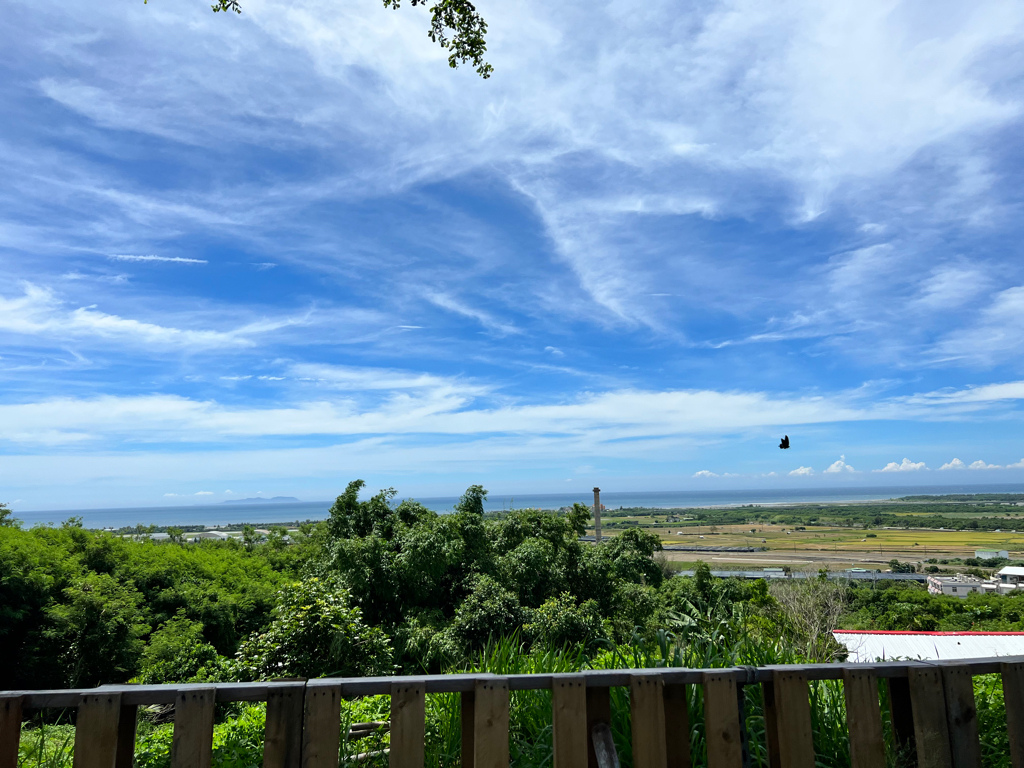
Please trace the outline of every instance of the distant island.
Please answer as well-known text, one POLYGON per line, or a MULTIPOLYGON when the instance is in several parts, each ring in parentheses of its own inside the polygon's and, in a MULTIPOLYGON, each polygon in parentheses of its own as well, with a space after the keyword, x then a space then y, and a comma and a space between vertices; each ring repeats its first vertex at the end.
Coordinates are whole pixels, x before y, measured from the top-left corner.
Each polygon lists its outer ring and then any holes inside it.
POLYGON ((255 497, 251 498, 226 500, 220 503, 224 504, 261 503, 285 503, 300 502, 301 500, 295 497, 277 496, 271 498, 255 497))

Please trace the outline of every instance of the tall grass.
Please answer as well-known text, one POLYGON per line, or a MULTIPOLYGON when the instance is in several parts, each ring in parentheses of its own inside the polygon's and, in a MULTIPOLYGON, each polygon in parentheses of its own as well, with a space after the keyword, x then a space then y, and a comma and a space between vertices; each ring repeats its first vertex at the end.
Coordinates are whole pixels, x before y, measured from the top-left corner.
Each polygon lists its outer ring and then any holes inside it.
MULTIPOLYGON (((713 668, 790 663, 798 663, 803 660, 783 643, 766 643, 725 623, 709 632, 697 631, 681 634, 662 631, 650 642, 636 634, 627 644, 610 644, 589 655, 580 648, 525 650, 515 635, 494 641, 459 672, 505 675, 537 673, 570 673, 588 669, 657 668, 713 668)), ((552 757, 551 691, 515 691, 511 693, 510 752, 513 766, 550 766, 552 757)), ((815 743, 822 768, 844 768, 850 764, 842 687, 834 683, 813 683, 811 697, 815 743)), ((458 752, 461 742, 461 713, 457 696, 449 694, 428 697, 428 766, 458 766, 458 752)), ((749 685, 745 694, 745 721, 752 761, 755 765, 768 766, 761 687, 749 685)), ((632 750, 629 690, 618 687, 611 689, 612 732, 622 767, 632 767, 632 750)), ((703 711, 703 694, 700 686, 689 686, 689 708, 691 752, 695 768, 707 765, 703 711)))
POLYGON ((72 764, 75 730, 75 725, 64 723, 49 724, 41 720, 37 723, 27 723, 23 726, 19 749, 18 766, 33 766, 39 768, 63 768, 72 764))

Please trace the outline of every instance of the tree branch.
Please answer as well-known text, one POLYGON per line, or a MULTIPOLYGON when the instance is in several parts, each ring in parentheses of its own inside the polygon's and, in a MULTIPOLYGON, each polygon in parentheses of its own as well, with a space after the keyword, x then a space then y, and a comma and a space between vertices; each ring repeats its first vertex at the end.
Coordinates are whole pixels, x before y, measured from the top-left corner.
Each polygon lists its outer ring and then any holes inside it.
MULTIPOLYGON (((450 68, 457 68, 461 64, 469 63, 483 79, 489 78, 494 68, 485 61, 487 24, 470 0, 436 0, 430 6, 431 22, 428 34, 431 40, 449 52, 448 60, 450 68)), ((211 7, 214 12, 242 12, 240 0, 217 0, 211 7)), ((399 8, 402 0, 382 0, 386 8, 399 8)), ((432 0, 409 0, 412 6, 427 5, 432 0)))

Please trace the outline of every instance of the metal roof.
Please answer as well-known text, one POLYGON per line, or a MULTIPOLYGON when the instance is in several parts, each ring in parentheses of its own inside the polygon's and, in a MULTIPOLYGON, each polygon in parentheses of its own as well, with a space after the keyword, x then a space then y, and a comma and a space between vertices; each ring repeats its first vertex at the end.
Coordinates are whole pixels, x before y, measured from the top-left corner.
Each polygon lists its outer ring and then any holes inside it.
POLYGON ((997 575, 1009 575, 1024 576, 1024 567, 1016 566, 1006 566, 997 572, 997 575))
POLYGON ((837 641, 848 649, 850 662, 873 662, 879 660, 918 660, 961 659, 1024 655, 1024 632, 911 632, 844 630, 834 630, 833 634, 837 641))

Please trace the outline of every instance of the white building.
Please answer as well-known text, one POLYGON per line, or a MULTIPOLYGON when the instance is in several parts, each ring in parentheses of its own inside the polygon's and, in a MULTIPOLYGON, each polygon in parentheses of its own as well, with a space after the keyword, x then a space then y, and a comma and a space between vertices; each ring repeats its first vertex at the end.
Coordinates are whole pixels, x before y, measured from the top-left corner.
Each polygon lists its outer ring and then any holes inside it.
POLYGON ((836 640, 849 651, 849 661, 859 663, 869 663, 880 660, 928 660, 980 658, 1024 655, 1024 632, 908 632, 886 631, 836 630, 832 633, 836 640))
POLYGON ((975 558, 980 559, 991 559, 996 558, 1009 559, 1009 552, 1006 550, 975 550, 975 558))
POLYGON ((999 593, 1005 593, 1016 589, 1024 585, 1024 567, 1018 566, 1006 566, 996 572, 993 578, 994 583, 997 585, 999 593))
POLYGON ((940 595, 948 595, 965 598, 972 593, 980 593, 985 591, 983 580, 976 577, 964 574, 956 574, 952 576, 939 576, 931 575, 927 577, 928 591, 933 594, 940 595))

